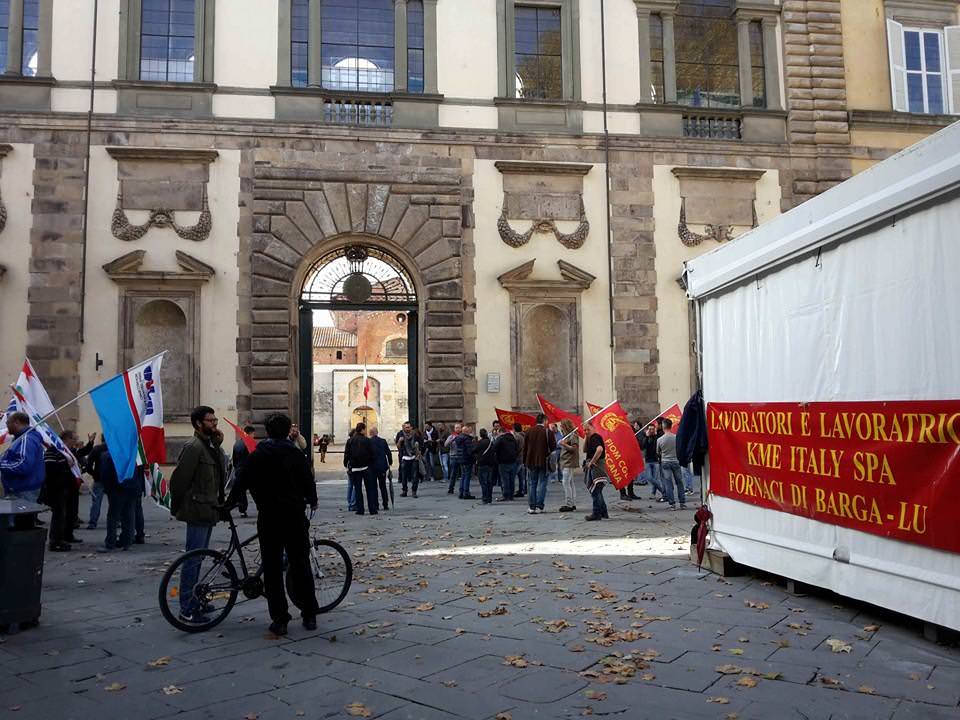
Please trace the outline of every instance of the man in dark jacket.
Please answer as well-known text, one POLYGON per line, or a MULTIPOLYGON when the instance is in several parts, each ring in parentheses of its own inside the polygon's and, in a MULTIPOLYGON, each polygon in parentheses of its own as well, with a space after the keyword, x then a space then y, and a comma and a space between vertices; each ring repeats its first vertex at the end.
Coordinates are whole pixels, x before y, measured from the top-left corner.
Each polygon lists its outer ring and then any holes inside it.
POLYGON ((505 430, 494 438, 492 452, 496 453, 496 457, 501 489, 501 496, 497 501, 512 501, 514 497, 514 482, 517 472, 517 465, 519 457, 519 444, 514 434, 510 430, 505 430))
POLYGON ((555 435, 546 428, 546 415, 541 413, 536 416, 537 424, 528 430, 524 438, 523 455, 523 463, 527 470, 527 477, 529 492, 529 514, 543 513, 544 509, 547 481, 548 456, 557 448, 555 435))
POLYGON ((138 500, 143 486, 143 466, 136 466, 134 477, 126 480, 120 479, 108 448, 101 455, 99 463, 100 482, 104 489, 108 502, 105 544, 97 552, 107 552, 117 549, 118 544, 121 550, 128 550, 134 539, 135 529, 135 504, 138 500))
POLYGON ((476 498, 470 494, 470 483, 474 467, 476 442, 470 425, 464 424, 454 443, 454 445, 459 452, 459 463, 461 474, 459 490, 459 498, 471 500, 476 498))
MULTIPOLYGON (((49 550, 56 552, 68 551, 72 548, 67 538, 73 538, 73 528, 67 524, 71 522, 70 507, 71 487, 76 487, 77 481, 66 458, 55 447, 49 447, 44 454, 45 481, 44 494, 52 513, 50 522, 49 539, 49 550)), ((72 451, 81 445, 75 432, 67 430, 61 433, 60 437, 66 447, 72 451)))
POLYGON ((284 553, 287 559, 287 578, 291 601, 301 611, 303 627, 308 630, 316 630, 316 617, 319 611, 310 564, 309 522, 305 516, 306 507, 316 510, 318 504, 314 474, 307 457, 289 438, 291 421, 288 416, 279 413, 268 416, 264 424, 269 439, 262 441, 239 468, 231 500, 249 489, 258 509, 257 524, 264 576, 264 588, 271 620, 270 631, 277 636, 286 635, 290 616, 283 581, 284 553))
POLYGON ((99 443, 93 446, 89 454, 82 460, 81 465, 84 472, 91 476, 93 483, 91 489, 91 502, 87 530, 96 530, 99 520, 104 493, 104 489, 100 479, 99 467, 102 455, 106 450, 106 445, 102 434, 99 443))
POLYGON ((492 500, 492 494, 495 474, 498 466, 496 454, 493 448, 492 441, 485 428, 481 428, 479 432, 480 438, 477 443, 475 451, 478 477, 481 487, 483 504, 490 504, 492 500))
MULTIPOLYGON (((379 488, 384 510, 389 510, 387 482, 387 473, 393 462, 392 452, 386 440, 379 436, 378 428, 372 427, 370 431, 370 440, 373 453, 372 471, 375 475, 379 488)), ((404 486, 404 495, 406 495, 406 486, 404 486)))
POLYGON ((345 447, 344 454, 344 466, 348 469, 351 485, 353 489, 357 515, 364 515, 363 492, 366 488, 368 508, 371 515, 378 513, 377 481, 371 469, 374 461, 373 450, 370 440, 366 435, 366 424, 361 422, 356 427, 345 447))
MULTIPOLYGON (((208 547, 212 532, 220 517, 225 485, 225 457, 221 449, 224 434, 217 429, 218 421, 213 408, 199 405, 191 414, 191 422, 195 431, 194 437, 182 448, 170 480, 171 500, 171 514, 186 525, 185 551, 208 547)), ((185 563, 182 571, 180 594, 180 618, 185 622, 207 622, 192 592, 197 579, 199 564, 185 563)))
MULTIPOLYGON (((231 457, 231 464, 233 469, 234 479, 234 483, 237 474, 250 453, 242 437, 236 440, 233 447, 231 457)), ((242 491, 236 498, 236 503, 241 517, 246 518, 248 509, 248 502, 246 492, 242 491)), ((255 431, 254 426, 248 424, 243 427, 243 432, 248 435, 252 436, 255 431)))
POLYGON ((405 422, 396 439, 398 454, 399 475, 402 488, 402 496, 406 498, 408 491, 408 485, 412 486, 413 498, 418 497, 419 478, 419 464, 422 453, 422 445, 411 423, 405 422))

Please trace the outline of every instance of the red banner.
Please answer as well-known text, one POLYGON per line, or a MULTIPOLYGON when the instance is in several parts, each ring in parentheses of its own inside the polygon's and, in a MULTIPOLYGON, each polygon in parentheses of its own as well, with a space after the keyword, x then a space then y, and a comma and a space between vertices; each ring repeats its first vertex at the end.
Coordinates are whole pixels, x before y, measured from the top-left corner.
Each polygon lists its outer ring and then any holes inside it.
POLYGON ((588 417, 597 415, 602 409, 603 411, 603 406, 596 405, 588 402, 587 401, 586 406, 588 410, 588 417))
POLYGON ((877 535, 960 553, 960 537, 955 516, 960 503, 960 400, 943 401, 912 401, 736 404, 710 403, 707 410, 711 493, 743 502, 877 535))
POLYGON ((511 411, 507 411, 495 408, 495 411, 502 427, 512 430, 515 423, 519 423, 523 432, 532 427, 536 424, 536 417, 532 415, 520 412, 511 411))
POLYGON ((563 410, 554 404, 545 399, 542 395, 537 394, 537 399, 543 412, 546 416, 549 422, 558 423, 565 419, 569 419, 573 424, 579 436, 584 438, 583 422, 582 418, 577 414, 563 410))
POLYGON ((644 468, 643 456, 636 438, 631 423, 619 402, 615 402, 590 422, 604 440, 606 469, 611 482, 618 490, 628 486, 644 468))
POLYGON ((661 412, 658 418, 670 419, 672 423, 672 426, 669 431, 673 434, 677 434, 680 424, 682 416, 682 411, 679 405, 676 403, 669 408, 661 412))
POLYGON ((244 431, 237 425, 225 417, 223 419, 233 428, 236 434, 243 442, 249 452, 251 453, 256 449, 257 443, 256 439, 244 431))

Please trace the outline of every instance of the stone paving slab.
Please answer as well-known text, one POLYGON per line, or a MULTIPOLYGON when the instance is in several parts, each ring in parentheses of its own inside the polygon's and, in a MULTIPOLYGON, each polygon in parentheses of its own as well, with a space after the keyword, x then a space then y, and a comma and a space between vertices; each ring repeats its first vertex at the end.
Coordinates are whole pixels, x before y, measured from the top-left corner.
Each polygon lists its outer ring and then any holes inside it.
MULTIPOLYGON (((487 506, 451 499, 439 483, 425 483, 419 499, 406 498, 390 512, 361 518, 342 511, 344 486, 338 471, 319 484, 322 510, 314 522, 320 534, 340 540, 354 559, 355 579, 349 598, 308 633, 294 622, 286 639, 269 636, 264 599, 239 603, 227 620, 209 633, 184 634, 165 624, 156 607, 156 591, 164 566, 180 552, 183 527, 154 508, 146 508, 148 543, 104 556, 91 551, 104 534, 83 531, 84 550, 47 557, 41 627, 0 639, 0 717, 93 720, 218 720, 373 717, 394 720, 490 720, 503 711, 515 719, 581 717, 586 714, 643 718, 894 718, 898 720, 960 718, 960 649, 928 643, 904 618, 827 594, 792 595, 768 576, 717 578, 688 563, 686 546, 693 511, 669 513, 656 504, 640 503, 644 512, 626 512, 630 504, 611 499, 611 521, 585 523, 579 514, 526 516, 524 504, 487 506), (634 677, 604 674, 605 663, 625 658, 646 658, 634 677), (850 646, 849 652, 830 649, 828 639, 850 646), (507 664, 507 656, 522 656, 527 663, 507 664), (500 606, 507 614, 482 616, 500 606)), ((253 533, 255 518, 242 521, 242 537, 253 533)), ((222 545, 228 535, 218 527, 212 544, 222 545)))

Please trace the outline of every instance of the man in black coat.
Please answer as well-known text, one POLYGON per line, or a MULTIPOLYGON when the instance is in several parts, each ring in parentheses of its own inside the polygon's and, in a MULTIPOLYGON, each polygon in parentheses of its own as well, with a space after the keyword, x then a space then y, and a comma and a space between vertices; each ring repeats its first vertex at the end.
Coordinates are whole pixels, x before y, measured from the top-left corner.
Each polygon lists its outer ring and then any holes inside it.
MULTIPOLYGON (((250 452, 243 438, 238 438, 235 443, 232 450, 231 461, 235 481, 237 473, 249 456, 250 452)), ((236 499, 236 503, 241 516, 246 519, 248 508, 248 503, 246 491, 238 493, 236 499)), ((243 427, 243 432, 252 436, 255 431, 255 427, 249 424, 243 427)))
POLYGON ((378 502, 376 477, 373 471, 374 455, 370 439, 366 435, 366 424, 361 422, 356 427, 345 447, 344 454, 344 465, 348 470, 351 484, 353 488, 357 515, 364 515, 363 496, 363 489, 367 494, 368 509, 371 515, 378 514, 378 502))
POLYGON ((375 476, 378 484, 384 510, 389 510, 388 502, 387 473, 393 462, 393 454, 386 440, 379 436, 378 428, 372 427, 370 431, 370 441, 373 452, 373 461, 371 469, 375 476))
POLYGON ((283 558, 286 553, 290 600, 301 610, 303 627, 308 630, 316 630, 316 617, 319 611, 310 564, 309 522, 305 515, 306 506, 315 511, 318 503, 314 475, 307 458, 288 437, 292 423, 288 416, 279 413, 268 416, 265 422, 268 439, 262 441, 239 468, 229 505, 246 490, 250 491, 258 510, 257 524, 264 575, 264 588, 271 620, 270 631, 278 636, 285 635, 290 618, 283 578, 283 558))

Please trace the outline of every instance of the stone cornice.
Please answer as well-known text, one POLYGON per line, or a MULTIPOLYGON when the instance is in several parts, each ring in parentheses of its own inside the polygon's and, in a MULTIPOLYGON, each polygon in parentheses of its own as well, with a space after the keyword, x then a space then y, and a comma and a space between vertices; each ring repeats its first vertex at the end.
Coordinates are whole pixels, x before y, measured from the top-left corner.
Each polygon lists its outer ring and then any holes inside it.
POLYGON ((851 128, 890 129, 914 132, 935 132, 948 126, 957 121, 956 116, 862 110, 851 110, 848 114, 851 128))
POLYGON ((589 173, 593 166, 589 164, 553 162, 509 161, 498 161, 493 164, 503 174, 525 174, 548 175, 575 175, 584 176, 589 173))
POLYGON ((634 0, 638 13, 645 11, 652 13, 659 13, 674 14, 677 12, 679 4, 678 0, 634 0))
POLYGON ((219 157, 219 152, 214 149, 178 148, 152 147, 134 147, 112 146, 106 148, 109 155, 116 160, 143 160, 189 162, 202 162, 211 163, 219 157))
POLYGON ((734 7, 734 13, 738 18, 742 16, 743 19, 775 18, 779 16, 782 9, 781 5, 770 0, 736 0, 734 7))
POLYGON ((176 256, 181 272, 141 270, 146 250, 136 250, 125 254, 102 266, 110 279, 119 284, 132 285, 158 284, 199 285, 209 281, 215 274, 215 269, 209 265, 190 255, 178 250, 176 256))
POLYGON ((547 295, 552 292, 565 295, 578 294, 591 286, 596 277, 589 273, 560 259, 557 263, 561 274, 562 280, 538 279, 529 279, 536 261, 532 259, 498 276, 498 283, 505 289, 512 292, 520 292, 527 291, 547 295))
POLYGON ((749 181, 756 182, 765 174, 767 170, 760 170, 733 168, 712 168, 685 166, 679 166, 672 169, 672 173, 679 179, 700 179, 733 181, 749 181))

